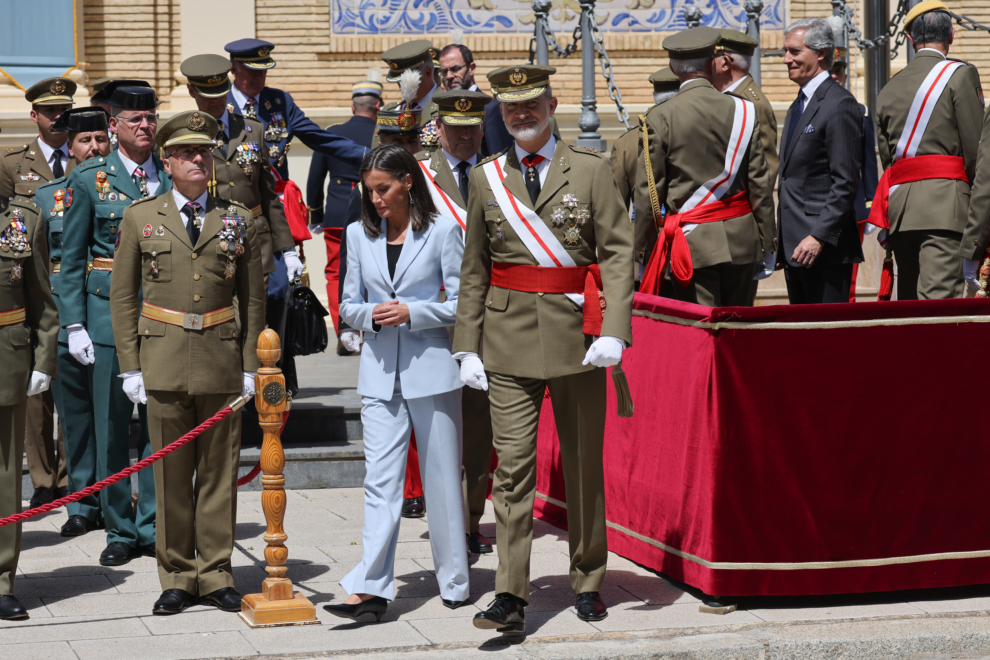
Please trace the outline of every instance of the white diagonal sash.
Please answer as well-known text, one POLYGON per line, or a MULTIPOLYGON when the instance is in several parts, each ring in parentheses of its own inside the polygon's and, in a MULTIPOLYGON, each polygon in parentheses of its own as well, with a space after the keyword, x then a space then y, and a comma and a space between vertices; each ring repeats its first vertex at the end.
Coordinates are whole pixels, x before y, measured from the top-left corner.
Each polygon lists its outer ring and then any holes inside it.
POLYGON ((452 217, 458 222, 463 231, 466 230, 466 212, 449 197, 439 186, 434 179, 436 172, 430 169, 427 165, 425 161, 418 161, 430 184, 429 188, 435 205, 441 213, 449 212, 452 217))
MULTIPOLYGON (((541 267, 575 267, 576 263, 538 214, 521 203, 505 188, 503 166, 507 156, 503 156, 482 165, 497 203, 512 228, 541 267)), ((577 304, 583 306, 584 294, 564 294, 577 304)))

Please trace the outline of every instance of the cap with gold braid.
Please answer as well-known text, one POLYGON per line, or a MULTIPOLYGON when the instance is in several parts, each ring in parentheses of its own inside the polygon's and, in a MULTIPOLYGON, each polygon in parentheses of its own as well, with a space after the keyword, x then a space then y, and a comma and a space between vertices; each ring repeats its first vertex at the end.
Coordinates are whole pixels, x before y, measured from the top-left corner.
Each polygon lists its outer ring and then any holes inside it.
POLYGON ((716 29, 704 25, 679 32, 665 38, 662 43, 662 47, 668 54, 670 59, 679 59, 679 60, 700 58, 714 55, 716 48, 722 38, 722 34, 716 29))
POLYGON ((905 18, 904 26, 904 30, 907 31, 910 25, 918 16, 931 11, 941 11, 949 13, 949 9, 947 5, 940 0, 926 0, 916 5, 910 10, 905 18))
POLYGON ((719 30, 721 37, 717 46, 717 50, 732 53, 736 53, 747 56, 751 56, 755 53, 755 48, 759 45, 757 41, 744 32, 724 28, 719 30))
POLYGON ((521 102, 536 98, 545 92, 550 83, 549 77, 556 72, 556 67, 525 64, 498 68, 487 74, 495 98, 501 102, 521 102))
POLYGON ((488 95, 478 92, 467 90, 449 90, 435 93, 432 99, 438 106, 438 113, 444 124, 455 126, 481 125, 484 121, 485 113, 485 107, 492 99, 488 95))
POLYGON ((398 82, 402 72, 420 66, 428 61, 432 62, 434 50, 432 44, 429 40, 412 40, 389 49, 382 54, 381 59, 388 65, 389 69, 386 79, 389 82, 398 82))
POLYGON ((25 99, 35 105, 70 105, 74 103, 73 98, 78 84, 67 78, 56 77, 43 80, 36 83, 26 90, 25 99))
POLYGON ((215 146, 215 138, 219 129, 218 123, 211 115, 197 110, 179 113, 168 120, 158 128, 156 142, 160 148, 185 145, 200 145, 215 146))
POLYGON ((649 81, 653 84, 654 92, 660 92, 677 91, 680 86, 680 80, 667 65, 649 76, 649 81))
POLYGON ((225 45, 224 50, 230 54, 230 60, 239 62, 250 68, 257 69, 270 69, 276 67, 276 61, 269 56, 274 47, 273 43, 257 39, 247 38, 231 42, 225 45))
POLYGON ((228 74, 231 68, 231 63, 228 59, 218 55, 210 54, 203 54, 188 58, 181 63, 180 70, 199 95, 209 98, 226 97, 231 88, 228 74))
POLYGON ((377 131, 379 135, 418 135, 421 131, 421 111, 380 110, 377 117, 377 131))

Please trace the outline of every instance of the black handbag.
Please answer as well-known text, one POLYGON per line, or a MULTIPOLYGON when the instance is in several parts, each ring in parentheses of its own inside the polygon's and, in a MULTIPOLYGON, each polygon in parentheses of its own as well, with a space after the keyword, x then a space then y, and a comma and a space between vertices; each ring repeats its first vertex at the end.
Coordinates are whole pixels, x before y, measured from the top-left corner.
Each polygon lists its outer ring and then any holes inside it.
POLYGON ((284 345, 290 355, 301 356, 324 352, 328 345, 328 333, 325 319, 329 314, 310 288, 290 282, 286 292, 285 309, 282 321, 284 325, 283 339, 284 345))

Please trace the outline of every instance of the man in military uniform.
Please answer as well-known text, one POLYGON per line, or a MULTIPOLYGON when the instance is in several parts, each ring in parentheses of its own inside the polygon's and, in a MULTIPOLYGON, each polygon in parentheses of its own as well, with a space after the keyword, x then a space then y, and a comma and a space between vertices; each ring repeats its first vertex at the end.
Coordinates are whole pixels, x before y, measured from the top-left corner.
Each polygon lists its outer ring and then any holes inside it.
MULTIPOLYGON (((50 386, 63 433, 69 491, 77 492, 95 483, 97 472, 97 445, 95 432, 93 399, 90 389, 89 369, 69 355, 67 331, 61 327, 58 336, 58 374, 50 386)), ((109 156, 111 149, 107 130, 109 113, 95 106, 66 110, 54 125, 53 130, 67 132, 70 155, 79 162, 109 156)), ((60 306, 59 287, 64 219, 72 200, 68 193, 67 177, 61 177, 40 187, 34 197, 45 221, 49 252, 52 265, 51 288, 56 304, 60 306)), ((99 527, 102 521, 98 496, 94 494, 67 505, 68 519, 61 528, 61 536, 80 536, 99 527)))
POLYGON ((228 111, 226 100, 231 88, 228 73, 231 68, 230 62, 221 56, 207 54, 194 56, 182 62, 179 69, 188 80, 187 89, 201 112, 209 114, 218 121, 219 131, 213 155, 213 176, 211 182, 211 193, 218 197, 243 204, 250 209, 256 223, 266 288, 269 274, 276 270, 275 253, 281 254, 285 260, 290 280, 302 274, 303 266, 295 250, 294 240, 285 215, 283 205, 275 190, 275 182, 267 152, 261 145, 264 128, 259 121, 228 111))
POLYGON ((550 119, 556 107, 549 80, 554 67, 521 65, 498 68, 487 74, 507 127, 515 139, 512 148, 477 165, 470 175, 462 288, 453 347, 466 386, 489 391, 497 467, 492 494, 497 523, 498 567, 493 605, 473 619, 476 627, 507 632, 525 631, 524 609, 529 599, 529 570, 536 477, 536 439, 544 392, 548 390, 553 404, 566 486, 571 585, 577 596, 577 616, 586 621, 602 620, 608 613, 599 595, 607 560, 602 456, 606 398, 606 367, 619 363, 624 347, 631 344, 632 260, 632 231, 607 159, 593 151, 569 146, 553 137, 550 119), (585 300, 586 285, 600 294, 585 300))
MULTIPOLYGON (((125 209, 136 200, 171 189, 171 181, 161 162, 153 153, 158 100, 150 87, 116 86, 111 99, 113 115, 110 121, 119 137, 119 148, 108 156, 93 158, 79 165, 69 179, 66 194, 72 198, 64 217, 60 281, 61 325, 67 330, 68 352, 81 365, 88 365, 97 441, 97 477, 101 480, 129 466, 129 428, 133 407, 123 390, 111 319, 111 280, 114 267, 114 249, 125 209), (92 271, 87 274, 87 260, 92 257, 92 271)), ((138 474, 139 496, 136 511, 132 504, 131 485, 125 480, 100 491, 100 504, 107 527, 107 544, 98 561, 105 566, 118 566, 141 554, 151 554, 155 540, 155 493, 152 475, 145 471, 138 474)), ((144 406, 139 406, 142 431, 137 453, 143 458, 151 453, 144 406)))
MULTIPOLYGON (((913 7, 905 19, 905 30, 915 49, 915 57, 881 89, 877 103, 877 130, 878 150, 884 170, 869 221, 889 231, 880 233, 898 266, 897 295, 898 300, 953 298, 963 296, 965 283, 961 247, 970 201, 970 183, 974 178, 984 109, 980 78, 976 66, 946 58, 955 33, 946 5, 938 0, 927 0, 913 7)), ((977 263, 966 263, 970 279, 974 279, 977 263)))
POLYGON ((636 181, 636 209, 644 222, 660 224, 660 205, 665 206, 664 228, 641 281, 640 291, 709 306, 740 306, 752 304, 754 274, 773 270, 775 246, 772 187, 760 134, 760 124, 752 102, 736 96, 719 94, 711 82, 716 64, 715 49, 721 38, 718 30, 700 26, 665 38, 663 46, 671 58, 670 67, 682 82, 678 96, 649 110, 645 118, 646 131, 636 181))
MULTIPOLYGON (((94 89, 93 95, 91 98, 91 104, 101 108, 112 114, 111 100, 114 92, 117 87, 150 87, 149 83, 143 80, 129 79, 104 78, 97 81, 100 85, 98 89, 94 89)), ((112 149, 118 148, 118 139, 117 134, 112 125, 108 127, 112 149)))
MULTIPOLYGON (((156 138, 174 187, 162 194, 135 203, 126 210, 115 255, 112 292, 112 319, 126 394, 132 402, 146 403, 153 448, 159 451, 234 401, 254 393, 254 377, 260 365, 256 353, 258 337, 264 327, 264 288, 257 231, 247 207, 209 195, 217 122, 206 111, 181 112, 163 124, 156 138), (235 294, 238 300, 239 324, 233 306, 235 294)), ((234 590, 231 563, 236 517, 236 483, 241 430, 240 413, 235 411, 186 445, 153 465, 158 507, 157 561, 163 593, 154 605, 153 614, 176 614, 198 602, 232 612, 241 611, 241 596, 234 590)))
POLYGON ((225 49, 230 55, 234 80, 233 87, 227 97, 227 110, 260 121, 265 127, 263 137, 267 147, 269 159, 282 180, 289 180, 287 155, 292 137, 297 137, 312 150, 348 162, 357 168, 368 150, 341 136, 325 131, 307 118, 288 92, 265 86, 268 70, 277 65, 270 54, 274 47, 272 43, 255 39, 242 39, 226 44, 225 49))
MULTIPOLYGON (((339 322, 339 291, 340 246, 346 213, 351 194, 358 184, 357 169, 346 165, 340 161, 315 152, 311 161, 306 194, 310 216, 310 229, 316 233, 323 232, 327 253, 325 275, 327 283, 328 307, 336 330, 339 322), (324 181, 329 173, 329 184, 325 191, 326 206, 324 211, 324 181)), ((374 136, 377 115, 380 108, 383 88, 380 81, 372 80, 373 72, 380 78, 380 72, 376 69, 369 69, 369 79, 352 84, 352 117, 348 121, 330 126, 326 130, 347 138, 364 147, 371 148, 374 136)))
MULTIPOLYGON (((0 385, 0 518, 13 515, 21 511, 22 460, 25 431, 26 397, 37 395, 48 389, 51 377, 56 374, 56 349, 58 330, 58 312, 50 291, 48 271, 48 251, 40 209, 29 199, 16 195, 0 207, 0 274, 4 285, 0 287, 0 362, 4 369, 4 377, 0 385)), ((21 524, 0 527, 0 620, 28 619, 27 609, 14 597, 14 581, 21 544, 21 524)))
POLYGON ((438 113, 438 106, 433 100, 433 96, 439 89, 435 81, 432 43, 427 40, 413 40, 394 47, 384 52, 381 57, 389 68, 386 78, 388 82, 399 84, 402 101, 386 105, 382 110, 393 111, 406 111, 417 116, 417 121, 421 126, 421 145, 423 149, 431 151, 437 148, 438 135, 435 119, 438 113))

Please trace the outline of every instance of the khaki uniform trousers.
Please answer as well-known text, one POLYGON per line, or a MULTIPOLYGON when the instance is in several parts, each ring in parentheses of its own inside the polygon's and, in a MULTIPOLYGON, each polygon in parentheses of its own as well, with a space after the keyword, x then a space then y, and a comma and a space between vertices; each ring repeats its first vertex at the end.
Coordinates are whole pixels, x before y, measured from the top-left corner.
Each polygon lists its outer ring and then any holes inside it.
POLYGON ((494 444, 498 459, 493 488, 493 502, 497 525, 498 564, 495 593, 509 593, 528 602, 530 590, 530 560, 533 526, 533 509, 536 490, 536 445, 539 420, 545 389, 549 388, 559 438, 566 493, 571 585, 575 593, 599 591, 605 574, 607 558, 603 465, 602 458, 604 439, 606 396, 606 370, 597 369, 545 380, 488 373, 494 444))
POLYGON ((658 295, 664 297, 711 307, 738 306, 752 306, 755 298, 754 276, 756 271, 755 263, 740 264, 725 263, 707 267, 694 269, 692 280, 686 287, 681 285, 668 274, 658 295))
POLYGON ((897 269, 897 300, 906 300, 962 298, 965 292, 965 284, 960 253, 961 233, 947 230, 898 231, 889 237, 897 269))
MULTIPOLYGON (((231 564, 236 518, 236 485, 241 433, 240 411, 235 411, 186 445, 154 464, 154 474, 157 508, 156 552, 162 590, 178 588, 194 595, 205 595, 222 588, 234 586, 231 564)), ((217 394, 189 395, 183 392, 148 391, 148 424, 152 450, 158 451, 212 416, 240 394, 217 394)))
MULTIPOLYGON (((25 428, 26 402, 13 406, 0 406, 0 517, 6 517, 21 512, 22 468, 25 428)), ((14 595, 13 583, 21 547, 22 524, 0 526, 0 595, 14 595)))
POLYGON ((27 402, 25 442, 24 446, 31 480, 34 487, 55 489, 68 486, 68 476, 61 424, 61 420, 58 428, 57 455, 56 450, 54 415, 55 408, 53 392, 50 388, 43 393, 29 397, 27 402))
POLYGON ((465 528, 469 533, 480 533, 480 520, 484 514, 488 491, 488 481, 491 470, 491 464, 493 445, 492 420, 488 393, 468 387, 463 387, 462 393, 463 437, 463 479, 466 517, 465 528))

